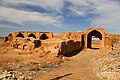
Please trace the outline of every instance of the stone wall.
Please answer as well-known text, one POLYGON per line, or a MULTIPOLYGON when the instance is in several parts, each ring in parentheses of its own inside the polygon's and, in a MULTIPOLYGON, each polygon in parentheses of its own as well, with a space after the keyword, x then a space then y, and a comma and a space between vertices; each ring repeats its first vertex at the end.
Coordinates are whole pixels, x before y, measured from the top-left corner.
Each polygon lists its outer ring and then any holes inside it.
POLYGON ((42 42, 41 47, 47 48, 45 49, 53 50, 50 52, 55 52, 53 51, 59 52, 59 53, 64 55, 68 54, 72 54, 70 53, 80 50, 78 51, 82 50, 82 46, 80 41, 74 40, 67 40, 57 39, 53 38, 55 39, 49 39, 41 42, 41 44, 42 42), (59 51, 56 51, 57 50, 59 51))
POLYGON ((8 35, 8 37, 5 37, 5 42, 6 40, 11 41, 16 38, 19 37, 25 38, 30 37, 32 37, 43 42, 46 41, 50 44, 48 45, 52 45, 53 41, 57 43, 62 40, 61 47, 61 53, 66 54, 66 53, 70 53, 77 50, 82 50, 84 48, 91 48, 91 36, 94 36, 99 38, 100 39, 100 43, 99 44, 100 48, 105 47, 107 47, 111 49, 113 45, 117 44, 118 40, 119 42, 120 35, 116 34, 109 34, 105 32, 104 28, 90 28, 88 29, 83 32, 62 32, 59 34, 53 34, 53 32, 31 32, 27 31, 17 32, 13 32, 8 35), (50 40, 48 41, 46 40, 51 39, 51 42, 50 40))
POLYGON ((64 41, 60 44, 62 44, 61 47, 61 53, 64 54, 68 54, 75 51, 80 50, 82 50, 82 46, 80 41, 71 40, 68 40, 64 41))
POLYGON ((114 45, 118 43, 120 39, 120 35, 118 34, 109 34, 110 39, 111 41, 111 45, 114 45))
POLYGON ((61 39, 68 39, 73 40, 77 40, 81 41, 81 39, 83 32, 61 32, 63 33, 59 33, 61 34, 59 35, 61 39))

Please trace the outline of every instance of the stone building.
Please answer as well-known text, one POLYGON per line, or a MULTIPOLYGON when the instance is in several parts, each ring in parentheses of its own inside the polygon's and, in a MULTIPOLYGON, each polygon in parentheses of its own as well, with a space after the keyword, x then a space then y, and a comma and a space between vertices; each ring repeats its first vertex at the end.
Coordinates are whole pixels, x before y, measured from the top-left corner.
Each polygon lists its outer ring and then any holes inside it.
MULTIPOLYGON (((28 37, 32 37, 38 40, 43 41, 52 39, 56 40, 58 39, 65 40, 62 43, 62 48, 61 46, 62 51, 60 52, 65 53, 69 53, 75 50, 80 50, 89 48, 94 49, 98 49, 106 47, 107 48, 112 49, 112 48, 114 45, 115 43, 116 45, 119 40, 120 35, 118 34, 108 34, 107 31, 106 33, 104 28, 88 28, 88 29, 82 32, 62 32, 59 34, 53 34, 53 32, 31 32, 29 31, 13 32, 8 35, 9 36, 4 38, 7 39, 4 41, 11 41, 16 38, 19 37, 24 38, 28 37)), ((51 41, 50 43, 52 43, 51 41)))

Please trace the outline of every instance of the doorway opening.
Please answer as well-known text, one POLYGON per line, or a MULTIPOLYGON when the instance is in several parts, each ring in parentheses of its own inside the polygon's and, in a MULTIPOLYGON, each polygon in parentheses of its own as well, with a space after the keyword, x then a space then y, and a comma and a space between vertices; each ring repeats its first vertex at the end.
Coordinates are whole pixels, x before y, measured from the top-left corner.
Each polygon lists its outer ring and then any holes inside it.
POLYGON ((91 41, 92 41, 91 45, 93 49, 99 49, 100 47, 100 39, 98 37, 92 36, 91 41))
POLYGON ((99 31, 95 30, 94 30, 90 32, 87 37, 87 48, 95 49, 99 49, 101 46, 102 35, 99 31))

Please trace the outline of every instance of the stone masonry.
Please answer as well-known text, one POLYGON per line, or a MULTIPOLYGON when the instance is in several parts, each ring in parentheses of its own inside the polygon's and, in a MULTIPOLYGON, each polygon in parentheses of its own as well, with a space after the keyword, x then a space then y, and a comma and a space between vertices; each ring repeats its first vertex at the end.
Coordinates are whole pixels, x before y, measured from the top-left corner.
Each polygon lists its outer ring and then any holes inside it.
MULTIPOLYGON (((34 39, 39 40, 41 41, 41 45, 44 41, 48 40, 48 43, 50 39, 54 39, 54 41, 59 40, 59 39, 62 40, 61 45, 61 53, 66 54, 66 53, 70 53, 74 51, 79 50, 90 48, 93 49, 93 43, 96 44, 100 45, 99 46, 98 48, 103 48, 105 47, 109 49, 113 49, 112 48, 119 40, 120 35, 118 34, 107 34, 109 33, 105 32, 105 29, 103 28, 90 28, 88 29, 83 32, 62 32, 59 34, 53 34, 53 32, 29 32, 31 31, 27 32, 29 31, 14 32, 10 33, 6 38, 5 36, 5 41, 12 41, 18 37, 24 38, 31 37, 36 38, 34 39), (99 39, 99 41, 93 42, 92 37, 95 37, 99 39)), ((55 42, 58 43, 60 42, 55 42)))

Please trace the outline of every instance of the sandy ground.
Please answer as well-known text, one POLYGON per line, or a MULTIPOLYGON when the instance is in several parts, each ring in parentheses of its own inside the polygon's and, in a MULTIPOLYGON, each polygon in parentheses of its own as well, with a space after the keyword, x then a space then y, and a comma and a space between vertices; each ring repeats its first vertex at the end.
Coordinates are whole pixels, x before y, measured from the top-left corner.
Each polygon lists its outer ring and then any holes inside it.
POLYGON ((80 52, 78 55, 68 58, 70 59, 67 58, 65 62, 59 65, 58 67, 54 68, 46 68, 45 72, 44 73, 44 74, 41 72, 40 71, 38 75, 36 75, 36 80, 41 80, 39 79, 44 80, 59 80, 57 79, 62 80, 100 80, 93 71, 94 65, 94 60, 99 57, 101 57, 101 54, 103 53, 97 53, 100 51, 96 50, 88 50, 80 52))
POLYGON ((3 40, 1 38, 0 40, 0 44, 1 44, 3 40))
MULTIPOLYGON (((95 74, 93 71, 94 63, 93 63, 96 58, 101 56, 99 56, 99 54, 103 54, 101 53, 98 54, 98 50, 85 50, 87 51, 82 51, 78 54, 72 57, 62 57, 63 59, 63 63, 59 64, 49 65, 37 71, 37 72, 33 77, 34 80, 59 80, 57 79, 64 80, 99 80, 99 79, 95 74)), ((33 55, 33 59, 31 55, 32 54, 22 55, 17 55, 17 53, 16 54, 12 53, 10 54, 4 54, 0 55, 1 59, 0 57, 0 63, 3 63, 4 64, 4 70, 5 69, 9 69, 8 67, 6 68, 5 66, 6 66, 5 64, 16 63, 14 66, 16 66, 22 62, 28 61, 31 62, 35 63, 37 61, 37 57, 36 60, 33 55), (17 56, 17 59, 16 57, 17 56)), ((27 68, 26 68, 22 69, 24 68, 16 69, 17 68, 13 69, 19 71, 23 70, 25 71, 30 70, 32 70, 28 68, 30 67, 28 66, 25 67, 29 67, 27 68)), ((35 69, 37 69, 35 65, 31 67, 34 71, 33 67, 35 67, 35 69)), ((40 61, 39 59, 39 63, 43 62, 42 61, 42 60, 40 61)))
MULTIPOLYGON (((23 74, 25 74, 25 76, 29 74, 30 76, 30 78, 27 80, 120 80, 120 63, 119 65, 120 59, 120 55, 114 56, 108 55, 109 51, 105 49, 101 50, 102 49, 87 49, 80 52, 78 54, 71 57, 66 57, 62 56, 61 58, 63 59, 59 60, 61 59, 48 59, 53 57, 50 57, 50 55, 46 54, 44 56, 44 53, 40 52, 39 53, 40 49, 35 49, 34 51, 26 52, 22 52, 16 49, 9 50, 3 49, 5 48, 0 48, 0 73, 4 72, 6 69, 7 71, 10 70, 20 72, 23 74), (117 78, 109 78, 107 77, 108 75, 101 77, 101 75, 98 75, 99 71, 103 69, 104 65, 106 66, 106 64, 108 69, 109 67, 109 65, 111 60, 115 61, 111 63, 116 63, 115 69, 117 68, 117 78), (108 59, 107 63, 104 63, 104 59, 108 59), (114 58, 118 60, 116 62, 114 59, 114 58), (99 66, 102 65, 102 67, 99 66), (32 76, 32 79, 29 79, 31 78, 32 76), (103 63, 102 61, 103 59, 103 63), (98 63, 100 64, 97 64, 98 63)), ((114 71, 114 67, 113 67, 111 72, 112 72, 114 71)), ((114 75, 115 74, 111 75, 114 76, 114 75)), ((108 70, 103 70, 106 71, 108 70)), ((110 64, 112 65, 114 64, 110 64)), ((111 77, 110 75, 109 77, 111 77)))

